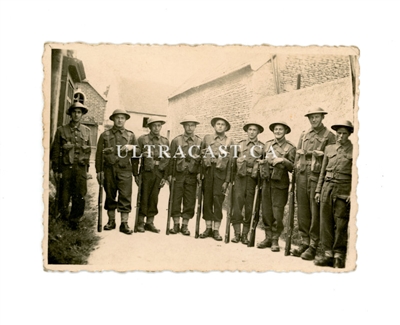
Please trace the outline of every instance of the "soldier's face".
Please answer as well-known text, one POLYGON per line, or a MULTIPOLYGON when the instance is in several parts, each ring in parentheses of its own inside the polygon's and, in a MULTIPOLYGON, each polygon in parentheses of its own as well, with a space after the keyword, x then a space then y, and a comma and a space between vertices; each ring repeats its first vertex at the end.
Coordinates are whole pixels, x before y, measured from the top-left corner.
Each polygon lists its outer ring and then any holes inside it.
POLYGON ((255 139, 259 133, 259 131, 258 127, 254 125, 250 125, 247 130, 247 132, 249 139, 255 139))
POLYGON ((214 125, 214 128, 217 133, 222 133, 226 131, 227 125, 225 121, 223 120, 217 120, 214 125))
POLYGON ((279 125, 275 125, 274 130, 273 132, 276 139, 280 139, 285 136, 285 135, 287 132, 287 130, 285 126, 281 125, 277 124, 279 125))
POLYGON ((162 124, 159 122, 155 122, 150 125, 150 129, 153 134, 155 135, 159 135, 162 128, 162 124))
POLYGON ((314 128, 318 128, 321 124, 324 117, 324 115, 322 114, 312 114, 308 116, 308 118, 313 129, 314 128))
POLYGON ((126 116, 122 114, 118 114, 114 116, 114 122, 115 126, 119 127, 123 127, 126 121, 126 116))
POLYGON ((187 122, 189 123, 184 123, 184 129, 186 134, 191 135, 193 134, 196 128, 196 124, 191 122, 187 122))
POLYGON ((71 113, 71 117, 72 121, 76 123, 80 121, 83 115, 82 110, 78 108, 76 109, 74 109, 71 113))
POLYGON ((336 131, 336 138, 338 143, 343 144, 347 141, 350 135, 349 129, 342 127, 336 131))

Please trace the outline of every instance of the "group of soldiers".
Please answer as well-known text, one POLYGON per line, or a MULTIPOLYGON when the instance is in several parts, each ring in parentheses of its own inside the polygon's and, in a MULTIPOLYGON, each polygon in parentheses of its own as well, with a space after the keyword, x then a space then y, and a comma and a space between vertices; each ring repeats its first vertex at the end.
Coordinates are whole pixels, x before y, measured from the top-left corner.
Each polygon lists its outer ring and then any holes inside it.
MULTIPOLYGON (((355 129, 350 121, 338 122, 331 127, 337 134, 332 133, 322 122, 327 112, 319 107, 306 113, 311 129, 302 132, 297 147, 284 137, 292 131, 285 121, 276 121, 268 126, 274 138, 264 144, 258 140, 258 135, 265 130, 257 121, 251 121, 242 127, 248 136, 237 143, 226 134, 232 127, 226 117, 219 116, 213 117, 210 122, 215 131, 202 139, 194 133, 199 122, 194 116, 187 116, 180 122, 184 132, 171 141, 160 135, 164 120, 150 117, 147 124, 150 132, 138 138, 123 126, 130 116, 125 110, 116 109, 110 117, 114 124, 112 128, 102 133, 97 144, 95 167, 99 184, 104 184, 106 196, 105 205, 109 219, 103 230, 116 229, 116 211, 121 214, 120 232, 128 235, 134 233, 127 223, 132 207, 132 176, 140 189, 140 203, 135 231, 160 233, 154 223, 158 210, 158 200, 160 189, 167 183, 175 182, 170 195, 170 207, 169 216, 174 221, 169 233, 190 236, 188 225, 195 213, 197 187, 201 184, 202 194, 202 213, 206 229, 198 237, 221 241, 220 228, 223 217, 223 205, 230 184, 234 184, 231 221, 234 231, 231 242, 247 244, 254 204, 256 188, 261 188, 261 204, 262 218, 265 228, 265 239, 257 244, 258 249, 269 248, 274 252, 280 252, 278 240, 284 228, 283 219, 290 183, 289 173, 295 173, 298 227, 302 242, 298 248, 291 250, 291 255, 307 260, 314 260, 315 265, 344 268, 347 248, 352 166, 352 143, 348 138, 355 129), (323 256, 316 256, 318 244, 322 246, 323 256), (163 146, 169 148, 170 155, 162 151, 163 146), (228 148, 225 155, 221 155, 221 147, 228 148), (173 154, 178 151, 185 153, 177 158, 173 154)), ((71 118, 70 123, 58 128, 51 150, 52 169, 59 186, 59 211, 75 230, 79 225, 79 220, 83 215, 87 190, 86 179, 91 149, 90 130, 79 122, 81 118, 87 112, 87 108, 77 101, 67 110, 71 118), (68 214, 68 206, 72 197, 72 207, 68 214)))

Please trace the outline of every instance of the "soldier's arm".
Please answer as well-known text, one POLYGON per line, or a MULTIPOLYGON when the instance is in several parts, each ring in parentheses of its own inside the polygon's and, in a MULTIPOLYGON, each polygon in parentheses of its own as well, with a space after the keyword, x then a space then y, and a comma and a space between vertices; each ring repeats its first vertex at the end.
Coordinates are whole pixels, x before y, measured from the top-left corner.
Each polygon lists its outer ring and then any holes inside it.
MULTIPOLYGON (((135 158, 131 157, 131 161, 132 171, 133 176, 137 176, 139 174, 138 170, 139 162, 139 158, 135 158)), ((138 142, 135 135, 133 133, 133 136, 131 140, 131 145, 136 146, 136 156, 140 156, 140 150, 138 150, 138 142)))
POLYGON ((286 169, 290 172, 292 172, 294 165, 295 158, 296 154, 296 149, 294 146, 289 152, 287 156, 287 158, 283 157, 283 162, 282 162, 286 169))
MULTIPOLYGON (((304 133, 303 131, 299 139, 299 141, 297 147, 297 149, 302 149, 303 137, 304 137, 304 133)), ((294 166, 298 165, 297 164, 298 159, 299 161, 300 156, 297 152, 296 150, 296 152, 294 162, 294 166)))
POLYGON ((103 171, 102 168, 103 153, 104 146, 104 142, 103 133, 102 136, 101 134, 97 143, 96 154, 95 161, 95 165, 96 173, 103 171))
POLYGON ((59 169, 61 149, 60 138, 60 130, 59 128, 56 132, 51 148, 50 154, 52 165, 52 169, 54 172, 58 172, 59 169))
POLYGON ((326 169, 328 162, 327 149, 325 149, 324 157, 323 160, 321 170, 318 181, 317 186, 315 191, 316 193, 320 193, 321 192, 324 181, 324 180, 326 173, 326 169))

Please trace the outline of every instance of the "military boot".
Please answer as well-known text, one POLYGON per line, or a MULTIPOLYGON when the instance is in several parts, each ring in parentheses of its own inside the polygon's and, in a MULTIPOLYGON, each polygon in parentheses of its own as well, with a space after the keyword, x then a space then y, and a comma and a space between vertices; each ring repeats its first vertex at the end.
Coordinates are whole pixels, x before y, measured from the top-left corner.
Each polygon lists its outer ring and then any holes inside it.
POLYGON ((143 216, 139 216, 138 224, 136 230, 138 231, 136 232, 144 233, 145 231, 144 227, 145 223, 144 222, 144 218, 143 216))
POLYGON ((156 228, 153 222, 154 222, 154 217, 147 217, 147 221, 144 227, 144 229, 151 232, 158 233, 160 232, 160 230, 156 228))
POLYGON ((345 268, 345 259, 341 257, 335 257, 334 259, 334 263, 333 267, 336 268, 345 268))
POLYGON ((209 237, 213 237, 213 233, 212 228, 206 228, 206 230, 202 233, 200 234, 200 238, 204 239, 205 238, 209 237))
POLYGON ((264 240, 257 244, 257 248, 258 248, 262 249, 271 247, 272 243, 271 239, 270 234, 267 233, 267 231, 265 231, 265 236, 266 236, 264 240))
POLYGON ((187 224, 183 224, 181 228, 181 233, 186 236, 190 236, 190 231, 188 230, 188 226, 187 224))
POLYGON ((222 238, 219 233, 219 230, 214 230, 213 233, 212 237, 217 241, 222 241, 222 238))
POLYGON ((176 234, 180 232, 180 224, 178 223, 173 225, 175 226, 174 227, 170 229, 169 233, 172 234, 176 234))
POLYGON ((178 217, 173 217, 174 225, 174 227, 169 230, 169 233, 172 234, 176 234, 180 232, 180 218, 178 217))
POLYGON ((234 232, 234 238, 232 238, 231 242, 235 243, 239 243, 241 240, 241 225, 239 224, 233 224, 234 232))
POLYGON ((307 250, 301 254, 301 258, 305 260, 314 260, 316 253, 316 248, 309 246, 307 250))
POLYGON ((333 267, 334 265, 334 258, 332 257, 327 256, 323 256, 320 258, 315 260, 314 263, 317 266, 324 266, 333 267))
POLYGON ((130 229, 127 222, 121 222, 121 224, 119 228, 119 231, 125 234, 128 234, 129 235, 133 233, 133 230, 130 229))
POLYGON ((248 239, 249 226, 247 225, 243 225, 243 230, 242 234, 241 239, 242 244, 247 245, 248 245, 249 242, 248 239))
POLYGON ((291 250, 291 254, 296 257, 300 257, 309 247, 309 245, 305 244, 301 244, 298 248, 291 250))
POLYGON ((279 242, 278 244, 278 239, 272 239, 271 247, 271 251, 274 252, 278 252, 280 251, 279 242))
POLYGON ((103 229, 107 231, 112 230, 116 228, 115 215, 115 210, 111 210, 107 211, 108 218, 109 218, 107 223, 104 227, 103 229))

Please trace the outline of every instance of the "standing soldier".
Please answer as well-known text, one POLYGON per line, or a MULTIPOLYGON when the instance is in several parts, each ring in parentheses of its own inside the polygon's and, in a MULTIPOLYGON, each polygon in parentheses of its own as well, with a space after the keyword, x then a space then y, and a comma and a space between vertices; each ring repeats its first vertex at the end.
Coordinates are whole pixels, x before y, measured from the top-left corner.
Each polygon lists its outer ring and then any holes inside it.
POLYGON ((283 222, 284 208, 288 199, 289 177, 288 172, 292 172, 297 148, 284 137, 292 131, 286 122, 279 121, 271 124, 268 128, 274 133, 275 139, 266 142, 265 147, 265 159, 262 163, 262 176, 263 180, 262 201, 262 215, 265 228, 265 232, 266 238, 256 246, 259 248, 264 248, 271 247, 271 251, 276 252, 280 250, 278 241, 284 227, 283 222))
POLYGON ((169 148, 169 142, 167 138, 160 135, 160 132, 165 121, 157 118, 150 118, 148 121, 147 126, 151 131, 147 134, 143 135, 139 137, 138 142, 139 149, 142 154, 142 175, 141 202, 139 210, 139 217, 137 231, 142 232, 147 230, 158 234, 160 230, 155 227, 154 222, 154 218, 158 213, 158 198, 160 190, 165 184, 168 174, 168 168, 169 160, 165 154, 165 152, 161 154, 162 145, 165 149, 169 148), (145 224, 145 216, 147 218, 145 224))
POLYGON ((225 132, 229 131, 230 127, 230 123, 223 117, 215 117, 211 119, 211 125, 214 127, 215 133, 206 135, 204 138, 201 146, 203 159, 203 190, 204 194, 203 201, 203 218, 206 223, 206 230, 200 236, 200 238, 212 237, 218 241, 223 241, 219 233, 222 217, 222 207, 225 196, 230 180, 231 158, 232 152, 227 151, 225 156, 221 154, 220 147, 229 151, 232 145, 234 144, 232 139, 226 136, 225 132))
POLYGON ((336 142, 334 134, 325 127, 322 122, 326 113, 323 109, 317 108, 309 111, 305 116, 308 118, 312 128, 307 131, 303 131, 299 140, 295 162, 297 195, 299 232, 302 238, 302 243, 298 248, 293 250, 292 254, 305 260, 314 260, 317 247, 319 243, 320 231, 320 215, 319 206, 315 199, 315 191, 321 169, 323 154, 325 147, 336 142))
MULTIPOLYGON (((174 222, 174 227, 170 230, 169 234, 176 234, 180 232, 184 235, 189 236, 190 234, 188 227, 189 220, 193 218, 194 214, 196 200, 197 176, 199 172, 200 162, 201 158, 200 153, 201 138, 194 134, 196 127, 199 123, 195 117, 190 115, 185 117, 180 123, 184 129, 184 133, 178 136, 172 140, 170 151, 173 157, 177 152, 175 176, 175 185, 174 189, 171 215, 174 222), (182 218, 182 228, 180 228, 180 218, 182 218), (183 158, 179 152, 184 154, 183 158), (177 153, 178 148, 181 150, 177 153)), ((173 164, 171 159, 169 166, 169 176, 172 172, 173 164)))
POLYGON ((106 194, 105 208, 108 215, 108 223, 104 226, 104 230, 111 230, 116 228, 115 213, 116 208, 121 215, 121 223, 119 229, 120 232, 130 235, 133 231, 129 228, 128 223, 129 214, 131 211, 132 181, 132 174, 136 179, 138 174, 137 169, 138 166, 137 159, 132 158, 133 154, 133 150, 137 143, 134 133, 124 128, 125 122, 131 117, 124 109, 116 109, 109 118, 115 123, 112 128, 102 133, 99 138, 97 146, 96 157, 96 166, 97 179, 99 183, 104 181, 104 187, 106 194), (118 192, 118 200, 116 198, 118 192))
POLYGON ((76 102, 69 107, 67 113, 71 118, 70 123, 62 126, 57 129, 51 151, 51 155, 52 167, 56 181, 59 182, 59 201, 57 202, 61 216, 64 220, 68 220, 71 229, 77 229, 80 220, 84 213, 85 203, 85 196, 87 192, 87 172, 89 168, 89 162, 91 150, 90 135, 90 129, 80 123, 82 116, 88 112, 87 108, 79 102, 76 102), (72 197, 72 203, 71 210, 68 217, 68 207, 72 197))
POLYGON ((257 161, 262 156, 263 148, 263 143, 258 140, 258 134, 262 133, 264 129, 260 124, 252 122, 247 124, 242 128, 247 132, 247 138, 240 141, 237 147, 237 158, 235 158, 234 167, 236 173, 234 182, 235 184, 234 199, 232 223, 233 225, 235 235, 231 242, 236 243, 241 242, 246 245, 248 244, 248 235, 252 214, 254 196, 257 183, 259 164, 257 161), (243 207, 245 208, 244 218, 242 213, 243 207), (243 230, 241 230, 241 224, 243 224, 243 230))
POLYGON ((324 256, 313 262, 318 266, 329 266, 337 268, 344 268, 347 249, 348 229, 350 206, 350 200, 352 173, 353 151, 353 146, 349 138, 350 134, 354 132, 354 127, 350 121, 343 121, 332 126, 332 129, 336 131, 337 144, 328 146, 326 148, 315 196, 316 201, 321 204, 321 242, 324 252, 324 256))

